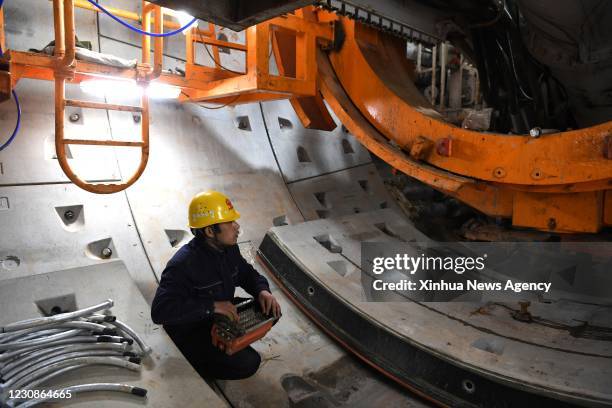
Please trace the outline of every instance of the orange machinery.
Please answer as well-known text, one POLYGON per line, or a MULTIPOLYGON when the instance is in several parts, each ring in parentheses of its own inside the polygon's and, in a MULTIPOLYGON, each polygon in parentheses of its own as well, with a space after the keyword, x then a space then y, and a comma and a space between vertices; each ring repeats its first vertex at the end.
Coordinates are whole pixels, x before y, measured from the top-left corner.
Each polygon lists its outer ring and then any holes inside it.
MULTIPOLYGON (((489 216, 511 219, 513 226, 557 233, 595 233, 612 224, 612 122, 535 137, 468 130, 445 122, 413 84, 413 67, 405 57, 405 40, 328 11, 310 6, 247 28, 244 43, 223 41, 216 38, 214 25, 209 24, 208 30, 193 28, 186 32, 186 76, 164 73, 161 69, 162 39, 154 40, 154 60, 151 66, 149 52, 150 38, 144 37, 142 62, 134 69, 113 68, 74 59, 74 6, 95 9, 84 0, 54 0, 56 42, 59 46, 54 56, 7 50, 4 61, 9 66, 10 80, 0 91, 4 95, 22 78, 56 80, 56 149, 60 164, 70 179, 82 188, 95 193, 112 193, 126 188, 137 180, 144 169, 148 155, 148 120, 142 122, 142 140, 137 142, 118 141, 96 142, 104 145, 142 148, 142 161, 137 173, 125 183, 114 185, 84 183, 70 168, 64 154, 64 145, 70 143, 93 144, 88 140, 63 139, 63 108, 67 105, 104 109, 137 110, 148 119, 148 101, 143 97, 142 106, 125 107, 64 100, 64 82, 77 83, 88 78, 101 76, 139 81, 142 85, 156 81, 181 88, 181 101, 230 105, 288 98, 305 128, 332 130, 336 126, 328 109, 332 110, 350 132, 369 150, 398 170, 425 183, 489 216), (228 71, 219 62, 219 47, 229 48, 245 54, 245 72, 228 71), (215 68, 195 64, 194 46, 197 42, 213 48, 215 68), (269 57, 273 51, 280 74, 270 73, 269 57)), ((146 28, 153 22, 156 33, 165 27, 177 27, 172 11, 143 1, 144 17, 120 10, 112 10, 123 18, 142 21, 146 28)))

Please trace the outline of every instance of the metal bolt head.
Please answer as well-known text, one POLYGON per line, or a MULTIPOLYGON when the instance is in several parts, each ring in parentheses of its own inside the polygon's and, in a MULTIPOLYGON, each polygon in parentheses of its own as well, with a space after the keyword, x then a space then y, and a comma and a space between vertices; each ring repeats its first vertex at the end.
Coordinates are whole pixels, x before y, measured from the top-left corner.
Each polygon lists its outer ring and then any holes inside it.
POLYGON ((69 121, 73 123, 76 122, 78 122, 80 118, 80 115, 77 113, 72 113, 69 117, 69 121))
POLYGON ((112 249, 107 247, 107 248, 102 249, 101 254, 102 258, 107 259, 111 257, 113 253, 112 249))
POLYGON ((538 138, 540 137, 542 133, 542 129, 539 127, 535 127, 531 129, 529 133, 532 138, 538 138))
POLYGON ((141 116, 137 114, 133 114, 132 117, 133 117, 133 121, 136 123, 140 123, 141 119, 141 116))
POLYGON ((552 230, 556 229, 556 225, 557 226, 555 218, 549 218, 548 223, 548 227, 551 231, 552 230))
POLYGON ((74 219, 75 215, 73 211, 72 210, 68 210, 64 212, 64 218, 68 221, 70 221, 74 219))

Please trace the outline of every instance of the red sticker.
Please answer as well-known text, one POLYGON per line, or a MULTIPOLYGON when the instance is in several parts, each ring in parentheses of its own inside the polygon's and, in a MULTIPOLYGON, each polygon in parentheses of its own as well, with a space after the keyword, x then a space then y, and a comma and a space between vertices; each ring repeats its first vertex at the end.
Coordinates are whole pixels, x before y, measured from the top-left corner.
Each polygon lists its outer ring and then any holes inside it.
POLYGON ((232 210, 233 208, 233 206, 230 200, 228 199, 226 199, 226 204, 229 210, 232 210))

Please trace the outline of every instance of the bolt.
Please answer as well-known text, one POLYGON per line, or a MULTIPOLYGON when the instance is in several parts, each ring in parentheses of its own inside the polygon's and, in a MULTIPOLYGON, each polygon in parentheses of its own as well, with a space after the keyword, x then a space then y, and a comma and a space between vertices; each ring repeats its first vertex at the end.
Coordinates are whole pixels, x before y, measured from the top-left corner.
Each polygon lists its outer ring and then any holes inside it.
POLYGON ((246 120, 240 120, 238 123, 238 128, 241 130, 246 130, 248 127, 246 120))
POLYGON ((111 257, 113 252, 112 249, 107 247, 102 250, 101 253, 102 258, 107 259, 111 257))
POLYGON ((555 218, 549 218, 548 223, 548 227, 551 231, 552 230, 556 229, 556 225, 557 226, 555 218))
POLYGON ((137 114, 133 114, 132 117, 133 117, 133 121, 136 123, 140 123, 141 119, 141 116, 137 114))
POLYGON ((532 321, 532 317, 528 309, 530 305, 530 301, 519 301, 520 310, 517 312, 513 313, 513 317, 517 320, 525 322, 530 322, 532 321))
POLYGON ((77 113, 72 113, 69 117, 70 122, 72 122, 74 123, 79 121, 80 117, 81 116, 77 113))
POLYGON ((538 138, 540 137, 542 133, 542 129, 539 127, 535 127, 531 129, 529 133, 532 138, 538 138))
POLYGON ((69 221, 73 220, 75 215, 73 211, 71 210, 66 210, 64 214, 64 218, 69 221))

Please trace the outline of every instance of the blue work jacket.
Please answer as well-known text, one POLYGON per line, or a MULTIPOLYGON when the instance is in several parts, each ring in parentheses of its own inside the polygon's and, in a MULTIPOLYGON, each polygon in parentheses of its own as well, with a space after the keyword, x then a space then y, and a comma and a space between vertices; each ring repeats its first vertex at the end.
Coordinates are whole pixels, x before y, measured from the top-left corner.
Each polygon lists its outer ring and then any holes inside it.
POLYGON ((240 286, 252 296, 256 298, 262 290, 270 290, 266 278, 261 275, 242 256, 237 245, 228 247, 221 251, 206 244, 204 239, 196 237, 184 246, 171 258, 162 274, 159 286, 152 304, 151 315, 153 322, 157 324, 163 324, 166 329, 174 327, 179 328, 185 328, 212 322, 215 301, 229 301, 233 299, 236 286, 240 286))

